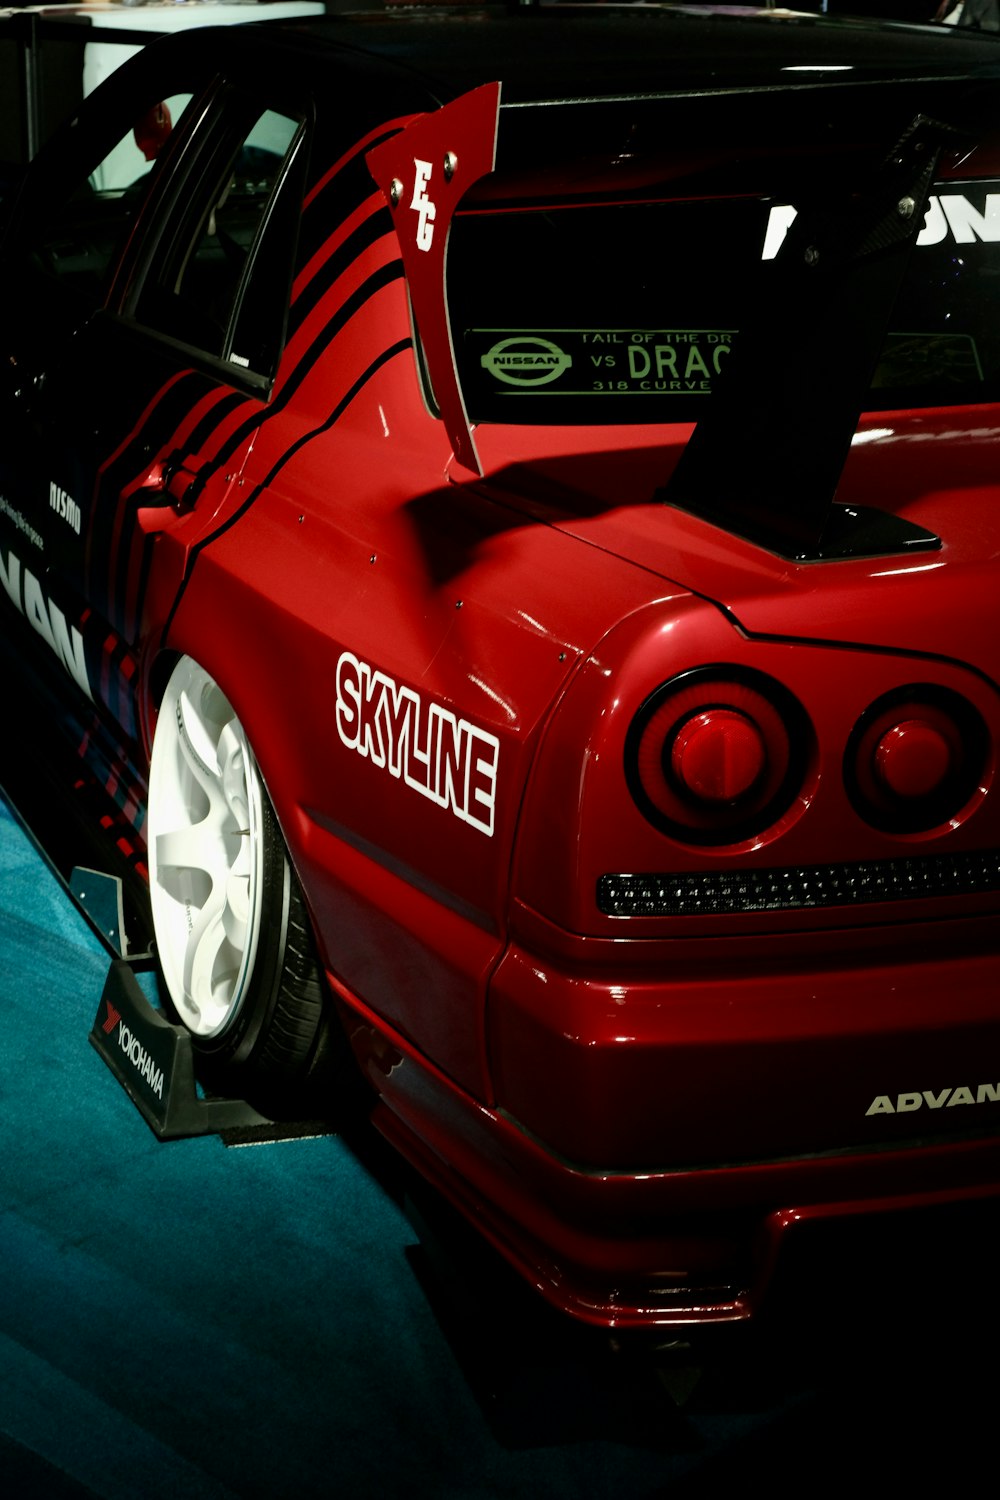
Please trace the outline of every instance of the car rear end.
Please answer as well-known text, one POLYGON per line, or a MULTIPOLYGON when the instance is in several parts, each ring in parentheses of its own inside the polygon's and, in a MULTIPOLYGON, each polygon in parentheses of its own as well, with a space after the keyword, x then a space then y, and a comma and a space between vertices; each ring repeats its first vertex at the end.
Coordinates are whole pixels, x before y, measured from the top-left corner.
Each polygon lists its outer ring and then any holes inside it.
MULTIPOLYGON (((451 226, 447 310, 462 395, 453 479, 649 575, 648 599, 590 647, 548 720, 525 793, 512 865, 509 941, 488 988, 487 1043, 495 1099, 462 1125, 472 1155, 456 1171, 478 1182, 475 1211, 492 1239, 558 1304, 590 1321, 628 1327, 745 1321, 798 1275, 815 1312, 832 1311, 848 1288, 900 1297, 909 1256, 945 1279, 908 1286, 913 1304, 956 1292, 962 1253, 947 1278, 939 1252, 994 1244, 1000 1189, 1000 804, 997 800, 996 441, 1000 370, 992 311, 1000 180, 991 124, 996 78, 957 79, 929 47, 924 79, 861 79, 782 80, 783 94, 741 84, 650 101, 566 107, 563 118, 500 107, 496 164, 462 200, 451 226), (556 155, 572 137, 575 168, 550 165, 544 131, 553 129, 556 155)), ((416 281, 415 308, 438 396, 450 377, 433 359, 436 305, 416 281)))

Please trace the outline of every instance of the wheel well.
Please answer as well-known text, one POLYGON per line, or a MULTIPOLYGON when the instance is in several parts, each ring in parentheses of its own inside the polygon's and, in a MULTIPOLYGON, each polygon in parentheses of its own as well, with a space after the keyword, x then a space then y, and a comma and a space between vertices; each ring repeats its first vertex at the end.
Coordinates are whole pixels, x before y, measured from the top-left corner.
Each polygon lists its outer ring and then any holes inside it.
POLYGON ((154 717, 159 708, 170 676, 182 653, 172 650, 160 652, 151 665, 148 682, 148 694, 150 706, 154 717))
POLYGON ((184 652, 173 650, 159 652, 149 665, 146 674, 144 691, 140 695, 138 707, 143 744, 147 758, 150 753, 159 710, 171 673, 184 652))

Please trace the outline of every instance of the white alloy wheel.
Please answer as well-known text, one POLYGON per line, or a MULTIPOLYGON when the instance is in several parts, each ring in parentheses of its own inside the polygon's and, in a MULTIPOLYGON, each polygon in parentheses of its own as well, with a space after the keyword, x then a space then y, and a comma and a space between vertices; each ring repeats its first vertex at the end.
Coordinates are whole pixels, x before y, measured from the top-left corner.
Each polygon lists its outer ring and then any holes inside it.
POLYGON ((264 876, 262 790, 258 770, 241 724, 216 681, 190 658, 182 658, 173 672, 160 708, 150 765, 148 847, 151 900, 159 961, 170 996, 182 1022, 200 1039, 224 1037, 239 1016, 251 984, 261 929, 264 876))

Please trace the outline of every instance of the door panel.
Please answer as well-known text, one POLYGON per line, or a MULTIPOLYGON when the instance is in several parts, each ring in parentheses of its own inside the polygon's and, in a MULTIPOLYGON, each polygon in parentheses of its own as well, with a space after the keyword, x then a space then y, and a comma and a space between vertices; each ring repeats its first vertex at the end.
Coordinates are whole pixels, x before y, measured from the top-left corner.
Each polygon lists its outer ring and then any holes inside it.
POLYGON ((7 438, 0 452, 0 567, 7 595, 89 698, 105 707, 128 735, 134 735, 134 683, 142 642, 161 627, 183 583, 191 546, 204 539, 242 473, 279 357, 295 250, 303 117, 225 89, 214 107, 203 105, 179 146, 173 139, 173 118, 194 98, 194 91, 141 109, 134 128, 95 131, 92 162, 61 203, 48 207, 20 250, 23 307, 8 329, 8 386, 0 392, 7 438), (268 271, 265 295, 251 282, 260 265, 268 271))

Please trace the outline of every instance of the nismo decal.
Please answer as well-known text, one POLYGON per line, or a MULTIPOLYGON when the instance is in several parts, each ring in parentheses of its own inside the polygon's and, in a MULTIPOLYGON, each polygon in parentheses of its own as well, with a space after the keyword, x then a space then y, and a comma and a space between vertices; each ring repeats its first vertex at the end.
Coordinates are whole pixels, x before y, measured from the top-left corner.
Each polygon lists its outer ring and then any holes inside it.
POLYGON ((13 605, 50 649, 66 671, 88 698, 94 697, 84 649, 83 634, 79 624, 67 622, 65 614, 44 591, 38 579, 13 550, 0 547, 0 585, 13 605))

